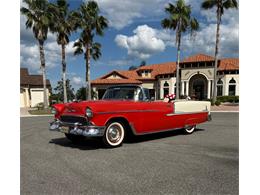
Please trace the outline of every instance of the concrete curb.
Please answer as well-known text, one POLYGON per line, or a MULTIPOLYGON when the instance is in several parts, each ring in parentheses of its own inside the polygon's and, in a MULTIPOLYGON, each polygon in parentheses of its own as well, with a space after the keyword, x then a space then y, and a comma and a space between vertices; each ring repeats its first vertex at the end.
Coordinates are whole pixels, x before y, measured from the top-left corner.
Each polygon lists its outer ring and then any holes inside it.
POLYGON ((211 111, 209 112, 216 113, 239 113, 239 111, 211 111))
POLYGON ((53 115, 22 115, 24 116, 20 116, 20 118, 27 117, 33 117, 46 116, 55 116, 53 115))

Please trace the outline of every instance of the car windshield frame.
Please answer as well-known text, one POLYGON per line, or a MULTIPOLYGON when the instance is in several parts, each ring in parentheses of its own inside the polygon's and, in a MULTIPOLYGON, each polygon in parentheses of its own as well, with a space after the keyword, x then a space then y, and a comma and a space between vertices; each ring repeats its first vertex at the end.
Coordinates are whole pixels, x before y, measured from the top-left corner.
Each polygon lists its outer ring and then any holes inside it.
POLYGON ((139 101, 144 101, 145 97, 145 95, 142 88, 138 86, 117 86, 115 87, 111 87, 107 89, 102 98, 102 100, 122 100, 139 101))

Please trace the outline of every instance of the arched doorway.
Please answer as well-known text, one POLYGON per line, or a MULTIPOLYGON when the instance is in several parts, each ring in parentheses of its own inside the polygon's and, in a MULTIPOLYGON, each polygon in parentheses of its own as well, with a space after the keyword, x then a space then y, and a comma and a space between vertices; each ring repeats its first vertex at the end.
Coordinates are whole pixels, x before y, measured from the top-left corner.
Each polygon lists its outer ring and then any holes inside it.
POLYGON ((192 76, 189 81, 189 93, 191 97, 191 98, 200 100, 207 99, 207 83, 208 85, 207 79, 204 75, 200 74, 195 74, 197 75, 192 76))

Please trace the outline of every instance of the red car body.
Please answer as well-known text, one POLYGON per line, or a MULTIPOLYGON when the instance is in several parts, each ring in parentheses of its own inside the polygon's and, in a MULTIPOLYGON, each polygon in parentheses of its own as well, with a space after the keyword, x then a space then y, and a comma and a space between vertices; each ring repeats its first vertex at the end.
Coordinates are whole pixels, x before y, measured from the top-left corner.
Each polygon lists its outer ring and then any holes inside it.
MULTIPOLYGON (((68 126, 76 127, 72 123, 75 123, 77 118, 86 120, 91 127, 96 128, 101 128, 102 132, 97 136, 104 136, 107 126, 113 121, 123 122, 123 125, 129 127, 128 129, 135 135, 139 135, 159 132, 190 127, 193 127, 198 124, 208 121, 210 114, 207 109, 199 112, 191 112, 177 113, 175 110, 175 102, 151 101, 118 100, 98 100, 94 101, 89 101, 75 102, 64 104, 56 104, 52 106, 56 109, 55 117, 55 121, 58 121, 62 123, 62 118, 67 117, 75 117, 74 121, 64 121, 67 122, 71 122, 68 126), (92 113, 91 117, 86 116, 86 109, 90 109, 92 113)), ((53 128, 50 130, 57 130, 57 128, 53 128)), ((84 131, 85 126, 81 129, 84 131)), ((84 136, 92 136, 87 134, 84 136)))

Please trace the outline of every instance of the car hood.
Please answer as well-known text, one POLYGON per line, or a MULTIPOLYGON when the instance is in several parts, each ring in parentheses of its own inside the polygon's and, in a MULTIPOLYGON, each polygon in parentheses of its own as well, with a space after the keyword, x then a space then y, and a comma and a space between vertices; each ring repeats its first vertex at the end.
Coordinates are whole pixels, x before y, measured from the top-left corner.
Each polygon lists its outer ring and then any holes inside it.
POLYGON ((105 112, 113 110, 113 111, 122 109, 122 107, 133 105, 134 101, 122 100, 96 100, 94 101, 87 101, 75 102, 64 104, 63 113, 64 114, 75 114, 84 115, 85 113, 86 108, 90 108, 94 113, 97 112, 105 112))

